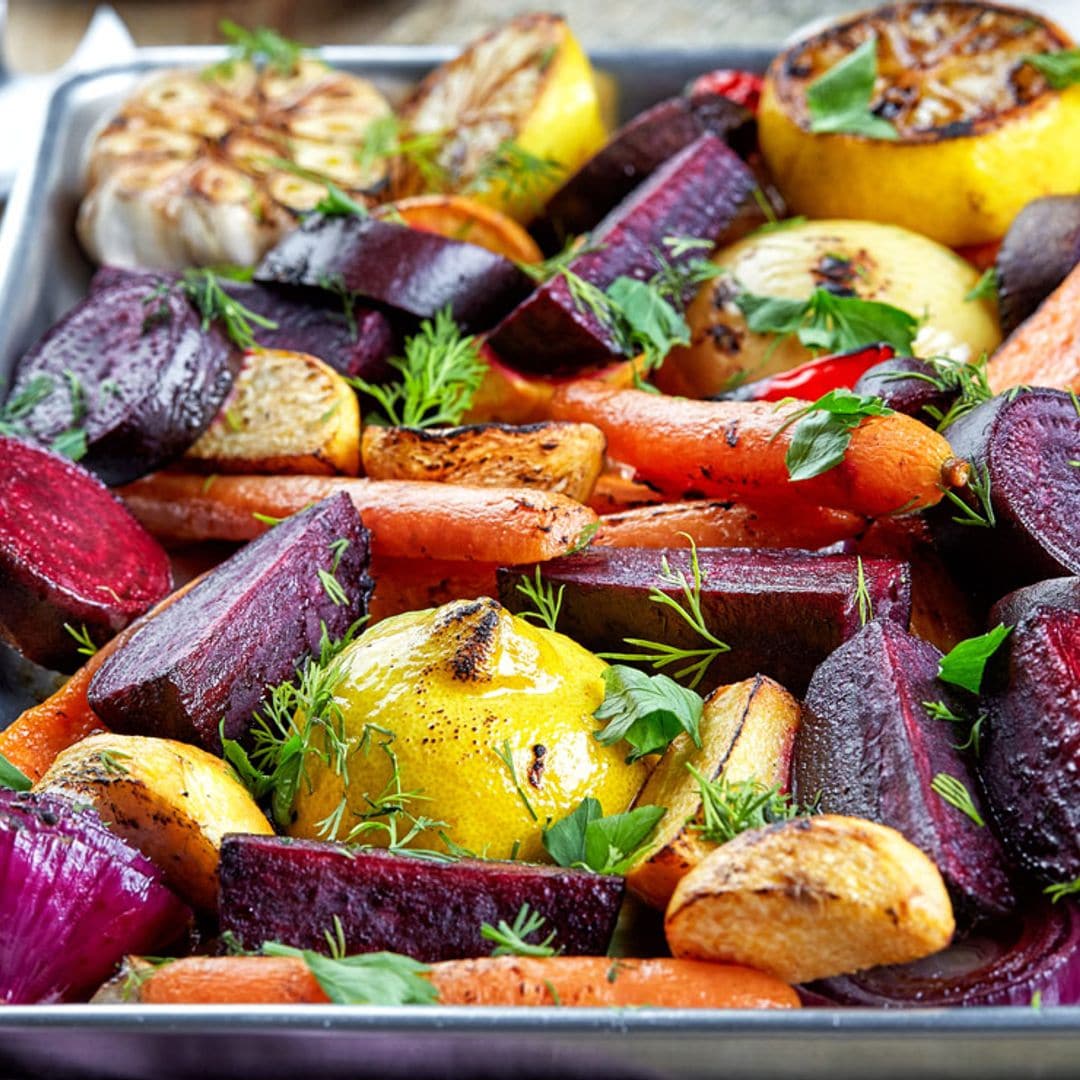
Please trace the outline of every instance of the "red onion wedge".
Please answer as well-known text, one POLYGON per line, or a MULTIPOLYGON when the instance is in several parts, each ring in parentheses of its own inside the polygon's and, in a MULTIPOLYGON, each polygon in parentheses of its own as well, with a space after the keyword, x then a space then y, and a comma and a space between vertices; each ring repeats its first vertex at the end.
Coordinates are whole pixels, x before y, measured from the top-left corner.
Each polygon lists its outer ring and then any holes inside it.
POLYGON ((1080 908, 1076 904, 1043 902, 1030 905, 1023 914, 966 936, 940 953, 908 965, 878 968, 812 984, 802 991, 804 1004, 822 1006, 844 1005, 889 1008, 1010 1005, 1027 1006, 1035 1002, 1045 1006, 1080 1004, 1080 908))
POLYGON ((0 1005, 78 1000, 89 995, 114 969, 125 954, 151 952, 177 937, 190 918, 190 911, 161 884, 159 871, 143 856, 106 828, 94 811, 79 809, 59 797, 0 790, 0 1005))

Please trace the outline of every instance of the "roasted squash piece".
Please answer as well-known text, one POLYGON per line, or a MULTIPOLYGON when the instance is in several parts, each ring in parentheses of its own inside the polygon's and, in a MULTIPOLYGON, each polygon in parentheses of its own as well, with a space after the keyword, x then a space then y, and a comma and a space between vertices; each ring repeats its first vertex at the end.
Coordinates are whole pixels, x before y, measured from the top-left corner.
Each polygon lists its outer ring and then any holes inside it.
POLYGON ((306 354, 280 350, 254 350, 247 353, 233 390, 216 417, 185 455, 184 464, 210 473, 358 475, 360 416, 356 396, 343 377, 318 358, 306 354))

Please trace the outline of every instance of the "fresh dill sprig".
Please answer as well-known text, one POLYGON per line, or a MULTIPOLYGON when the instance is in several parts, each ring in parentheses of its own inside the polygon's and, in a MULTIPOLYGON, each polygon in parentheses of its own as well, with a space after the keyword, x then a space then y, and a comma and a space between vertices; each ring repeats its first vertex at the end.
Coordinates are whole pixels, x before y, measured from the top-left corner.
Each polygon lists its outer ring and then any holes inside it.
POLYGON ((991 484, 988 465, 984 464, 980 473, 978 466, 973 466, 967 487, 977 498, 979 505, 977 509, 951 489, 944 489, 944 495, 962 512, 959 516, 953 515, 951 520, 957 524, 969 526, 991 528, 996 527, 996 518, 991 495, 991 484))
POLYGON ((65 622, 63 626, 65 630, 75 641, 78 645, 77 653, 89 657, 94 656, 99 649, 92 639, 86 626, 82 624, 77 628, 65 622))
POLYGON ((335 575, 338 569, 342 557, 349 544, 349 540, 345 538, 340 538, 329 545, 333 558, 332 564, 329 571, 322 568, 317 569, 317 575, 322 586, 328 597, 335 606, 342 606, 348 603, 349 599, 347 594, 335 575))
POLYGON ((447 141, 445 132, 415 133, 406 131, 398 117, 390 113, 374 119, 365 130, 362 145, 355 153, 355 159, 363 173, 374 172, 380 165, 397 160, 405 162, 417 172, 427 190, 445 189, 450 179, 449 172, 440 162, 439 157, 447 141))
POLYGON ((966 815, 976 826, 983 827, 985 822, 975 805, 971 794, 961 780, 947 773, 939 772, 933 778, 931 782, 931 788, 936 793, 947 803, 966 815))
POLYGON ((470 408, 488 367, 481 355, 475 338, 462 332, 454 321, 449 306, 436 313, 434 320, 422 321, 418 334, 406 339, 403 358, 393 358, 389 363, 401 376, 400 381, 383 385, 373 384, 359 378, 347 379, 352 386, 374 398, 383 410, 383 420, 391 425, 418 428, 456 425, 470 408))
POLYGON ((34 784, 29 777, 7 759, 4 755, 0 754, 0 789, 7 789, 17 791, 29 791, 34 784))
POLYGON ((218 24, 219 33, 232 46, 232 56, 204 70, 202 78, 231 77, 236 63, 241 61, 264 65, 281 75, 288 76, 294 72, 301 58, 310 51, 306 46, 286 38, 269 28, 260 27, 250 30, 228 19, 223 19, 218 24))
POLYGON ((872 599, 866 579, 862 557, 858 555, 856 569, 856 584, 854 599, 861 625, 865 626, 867 622, 873 619, 873 612, 872 599))
MULTIPOLYGON (((18 438, 35 438, 25 420, 33 410, 53 393, 55 386, 53 378, 45 373, 30 378, 24 387, 0 405, 0 434, 18 438)), ((80 460, 87 453, 87 439, 85 431, 77 426, 85 417, 87 410, 85 393, 79 380, 72 372, 65 370, 63 374, 67 384, 71 401, 72 418, 70 427, 55 436, 50 444, 50 449, 75 461, 80 460)))
POLYGON ((889 381, 912 379, 926 382, 942 393, 955 393, 956 397, 948 409, 944 411, 933 405, 923 407, 923 411, 935 421, 938 431, 943 431, 959 418, 993 396, 987 377, 987 356, 984 352, 975 362, 958 362, 946 357, 930 357, 925 361, 932 369, 932 373, 899 371, 884 376, 889 381))
POLYGON ((505 739, 500 747, 492 747, 493 751, 507 769, 516 792, 529 815, 534 822, 539 820, 537 814, 519 780, 515 766, 509 740, 505 739))
POLYGON ((527 598, 534 606, 535 610, 519 612, 520 617, 527 619, 534 619, 546 626, 550 630, 555 631, 565 589, 565 585, 560 585, 557 592, 553 585, 544 581, 541 572, 541 567, 537 565, 532 579, 523 574, 515 589, 527 598))
POLYGON ((125 776, 129 774, 129 770, 121 761, 130 760, 131 754, 117 750, 101 750, 96 753, 97 759, 107 774, 117 776, 125 776))
POLYGON ((1052 903, 1056 903, 1063 899, 1073 896, 1080 895, 1080 877, 1069 882, 1053 884, 1044 888, 1044 893, 1050 897, 1052 903))
POLYGON ((702 807, 702 822, 692 822, 690 827, 699 833, 704 840, 719 844, 728 842, 743 832, 801 816, 802 812, 789 795, 782 793, 778 786, 768 786, 757 780, 738 781, 710 780, 689 761, 686 767, 698 784, 702 807))
POLYGON ((485 158, 470 181, 463 190, 467 194, 482 194, 500 186, 508 196, 515 199, 527 199, 536 196, 561 179, 566 170, 564 165, 555 159, 536 155, 526 149, 511 138, 500 143, 492 153, 485 158))
POLYGON ((664 643, 635 638, 624 638, 625 643, 645 651, 635 653, 599 654, 602 659, 646 663, 658 670, 676 664, 686 663, 672 674, 675 679, 690 677, 688 685, 691 689, 698 685, 715 659, 723 653, 730 651, 730 646, 717 638, 707 627, 701 605, 701 591, 703 580, 696 544, 688 534, 680 533, 688 539, 690 546, 690 577, 681 569, 674 572, 665 554, 661 560, 661 581, 670 587, 677 587, 683 595, 682 603, 655 585, 650 591, 649 600, 669 608, 693 630, 707 644, 696 648, 685 648, 664 643))
POLYGON ((496 947, 492 952, 493 956, 508 956, 550 957, 561 951, 552 946, 557 932, 553 930, 539 942, 533 943, 526 940, 530 935, 540 931, 546 921, 545 917, 530 908, 528 903, 523 903, 511 925, 501 919, 496 927, 484 921, 481 926, 481 935, 484 939, 495 943, 496 947))
MULTIPOLYGON (((187 269, 179 281, 180 287, 202 315, 202 330, 208 330, 212 321, 221 321, 227 335, 239 348, 246 349, 254 348, 256 344, 252 325, 271 330, 279 328, 277 322, 251 310, 232 297, 222 288, 219 277, 212 269, 187 269)), ((144 299, 144 303, 151 302, 161 288, 161 285, 144 299)))
POLYGON ((934 720, 956 724, 969 725, 968 737, 962 744, 954 744, 954 748, 960 751, 965 751, 969 750, 977 757, 981 755, 982 730, 987 718, 987 713, 982 713, 973 721, 967 716, 958 714, 943 701, 924 701, 922 704, 930 718, 934 720))

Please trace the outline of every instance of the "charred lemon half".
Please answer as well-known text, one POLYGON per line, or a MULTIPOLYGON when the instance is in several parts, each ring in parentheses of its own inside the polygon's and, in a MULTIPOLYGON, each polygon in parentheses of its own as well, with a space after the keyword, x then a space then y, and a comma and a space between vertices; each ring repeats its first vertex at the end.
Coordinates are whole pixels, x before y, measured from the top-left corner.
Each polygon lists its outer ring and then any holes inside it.
POLYGON ((1067 35, 1049 21, 1024 11, 983 3, 908 2, 888 5, 831 26, 780 53, 771 65, 765 83, 758 120, 763 154, 793 212, 814 217, 863 218, 901 225, 953 246, 978 244, 1002 237, 1018 210, 1034 197, 1080 189, 1080 84, 1056 91, 1028 58, 1073 47, 1067 35), (895 139, 846 132, 823 133, 808 104, 808 92, 818 80, 872 39, 876 44, 876 73, 866 111, 892 126, 895 139))

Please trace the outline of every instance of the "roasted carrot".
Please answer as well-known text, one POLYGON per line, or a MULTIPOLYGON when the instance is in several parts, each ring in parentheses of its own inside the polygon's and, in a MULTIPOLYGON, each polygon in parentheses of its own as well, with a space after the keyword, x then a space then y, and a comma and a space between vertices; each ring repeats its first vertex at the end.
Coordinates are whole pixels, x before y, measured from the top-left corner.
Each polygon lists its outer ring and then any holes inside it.
MULTIPOLYGON (((533 1006, 537 1005, 755 1009, 799 1007, 799 998, 791 987, 770 976, 746 967, 689 960, 586 957, 521 958, 509 956, 440 962, 431 966, 429 977, 438 990, 440 1005, 533 1006)), ((301 959, 272 957, 191 957, 162 965, 140 983, 141 1004, 264 1004, 325 1003, 328 999, 301 959)))
POLYGON ((801 507, 797 515, 788 508, 754 507, 734 502, 694 501, 647 506, 602 516, 593 543, 607 546, 661 548, 689 546, 688 535, 699 547, 794 548, 814 549, 854 537, 866 528, 866 520, 850 513, 813 506, 801 507))
POLYGON ((992 356, 988 365, 988 380, 991 388, 996 394, 1015 386, 1041 386, 1080 391, 1080 264, 992 356))
POLYGON ((853 433, 842 462, 813 478, 792 482, 784 459, 795 428, 779 429, 805 401, 779 407, 770 403, 689 400, 665 397, 638 390, 617 390, 592 382, 576 382, 556 391, 552 409, 557 418, 594 423, 607 435, 610 455, 634 466, 638 477, 673 497, 738 498, 753 502, 778 503, 792 500, 873 517, 930 506, 940 501, 945 487, 962 486, 968 476, 968 465, 955 459, 946 439, 915 419, 898 413, 867 418, 853 433))
POLYGON ((662 503, 666 500, 662 494, 642 483, 633 479, 633 469, 628 466, 624 467, 618 466, 600 474, 588 503, 589 507, 599 514, 609 514, 639 507, 662 503))
POLYGON ((574 547, 584 529, 597 519, 591 510, 560 494, 505 488, 476 488, 412 481, 389 481, 309 476, 227 476, 211 478, 159 472, 119 490, 131 510, 149 530, 164 541, 249 540, 270 527, 256 516, 283 518, 339 490, 347 490, 372 535, 372 553, 393 558, 425 558, 505 564, 548 560, 574 547))
POLYGON ((495 564, 469 562, 460 560, 400 559, 376 556, 372 559, 370 571, 375 583, 375 590, 369 603, 370 622, 374 623, 396 614, 439 606, 454 600, 498 595, 495 564))

